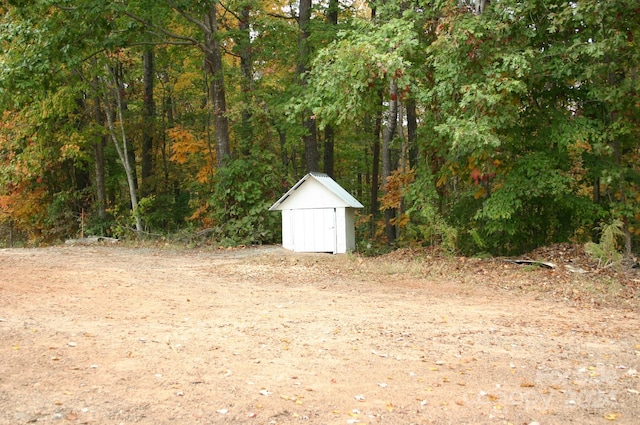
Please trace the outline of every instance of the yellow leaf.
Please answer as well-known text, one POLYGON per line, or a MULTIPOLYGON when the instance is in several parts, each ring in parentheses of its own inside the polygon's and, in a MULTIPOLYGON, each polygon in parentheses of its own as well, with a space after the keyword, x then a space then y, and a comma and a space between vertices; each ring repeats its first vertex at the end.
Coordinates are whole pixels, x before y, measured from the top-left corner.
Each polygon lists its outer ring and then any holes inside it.
POLYGON ((479 188, 474 195, 474 199, 479 199, 485 196, 486 192, 486 191, 485 187, 481 186, 479 188))
POLYGON ((20 346, 19 345, 16 345, 12 346, 12 349, 15 350, 19 350, 20 348, 20 346))
POLYGON ((611 413, 604 415, 604 417, 607 420, 612 421, 617 419, 619 415, 618 413, 611 413))
POLYGON ((388 403, 387 403, 386 407, 387 411, 392 412, 393 412, 394 408, 393 404, 390 402, 388 403))

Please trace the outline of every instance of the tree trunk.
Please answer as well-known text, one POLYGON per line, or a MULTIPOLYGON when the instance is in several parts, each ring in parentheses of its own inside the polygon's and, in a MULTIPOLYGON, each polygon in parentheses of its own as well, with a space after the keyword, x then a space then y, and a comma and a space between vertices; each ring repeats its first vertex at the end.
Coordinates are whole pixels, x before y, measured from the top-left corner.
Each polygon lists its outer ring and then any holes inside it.
POLYGON ((334 177, 334 147, 335 131, 332 126, 326 126, 324 133, 324 171, 328 176, 334 177))
POLYGON ((408 147, 409 163, 410 167, 414 169, 418 167, 419 150, 417 142, 417 122, 416 101, 412 98, 408 98, 405 103, 406 109, 407 133, 408 142, 409 148, 408 147))
MULTIPOLYGON (((325 127, 324 138, 324 172, 333 178, 334 175, 334 157, 335 135, 335 129, 330 124, 325 127)), ((333 26, 337 26, 338 22, 339 4, 338 0, 329 0, 329 4, 326 17, 328 23, 333 26)))
MULTIPOLYGON (((100 220, 106 219, 106 209, 107 201, 105 180, 106 182, 104 147, 108 141, 108 136, 101 136, 99 140, 96 140, 93 144, 94 159, 95 181, 96 198, 95 211, 100 220)), ((100 106, 100 99, 96 95, 94 99, 93 112, 95 122, 102 126, 106 126, 105 118, 100 106)), ((98 93, 99 80, 93 79, 93 88, 95 93, 98 93)))
POLYGON ((134 171, 135 163, 131 163, 128 153, 129 151, 129 146, 124 125, 123 106, 121 91, 115 75, 112 75, 113 79, 112 84, 112 90, 115 101, 116 110, 114 112, 109 99, 105 99, 105 115, 110 135, 126 174, 130 197, 132 211, 136 224, 136 230, 139 236, 143 230, 142 222, 139 213, 137 193, 137 188, 134 171), (120 135, 119 136, 115 125, 114 118, 116 114, 118 115, 120 135))
MULTIPOLYGON (((379 214, 379 207, 378 194, 380 182, 380 152, 381 148, 380 143, 380 136, 382 125, 382 118, 379 113, 374 120, 374 127, 372 136, 373 140, 372 153, 372 162, 370 196, 371 214, 372 219, 371 224, 371 235, 375 235, 375 221, 379 214)), ((380 97, 382 100, 382 93, 380 93, 380 97)))
POLYGON ((149 180, 153 173, 153 155, 155 132, 155 116, 156 110, 154 98, 154 51, 152 46, 148 46, 143 53, 143 82, 144 88, 142 138, 141 155, 141 187, 143 191, 147 192, 151 190, 149 180))
POLYGON ((100 220, 104 220, 106 217, 106 202, 105 168, 104 151, 105 137, 102 137, 93 144, 95 173, 96 199, 95 209, 97 215, 100 220))
POLYGON ((253 60, 252 55, 250 18, 251 6, 246 4, 241 11, 238 27, 239 31, 238 40, 238 53, 240 57, 240 65, 242 77, 241 84, 243 107, 242 106, 241 125, 239 130, 240 142, 242 153, 246 156, 250 155, 251 148, 253 141, 253 129, 251 121, 252 115, 250 106, 253 89, 253 60))
POLYGON ((488 0, 475 0, 474 8, 474 12, 477 14, 482 14, 484 11, 488 2, 488 0))
POLYGON ((225 166, 231 155, 228 118, 227 117, 226 94, 224 82, 223 68, 221 48, 218 38, 217 9, 217 1, 210 8, 204 19, 205 33, 204 51, 205 57, 205 69, 210 76, 212 82, 210 92, 213 108, 213 115, 214 135, 216 150, 216 162, 219 167, 225 166))
MULTIPOLYGON (((382 166, 383 190, 386 194, 386 185, 391 174, 392 169, 391 152, 391 143, 397 127, 398 104, 397 97, 397 86, 396 81, 392 79, 390 83, 390 97, 388 104, 386 123, 383 134, 382 159, 382 166)), ((389 244, 394 243, 396 234, 394 227, 391 222, 394 216, 394 210, 390 208, 384 209, 385 223, 385 233, 389 244)))
MULTIPOLYGON (((305 75, 308 69, 307 64, 309 57, 309 52, 308 41, 310 34, 309 24, 311 16, 312 0, 299 0, 299 11, 298 24, 299 28, 298 45, 299 50, 298 57, 298 62, 296 70, 299 85, 304 89, 307 84, 305 75)), ((305 164, 307 172, 318 171, 319 167, 319 157, 317 139, 316 123, 311 111, 305 110, 303 113, 303 126, 305 130, 305 135, 303 136, 305 151, 305 164)))

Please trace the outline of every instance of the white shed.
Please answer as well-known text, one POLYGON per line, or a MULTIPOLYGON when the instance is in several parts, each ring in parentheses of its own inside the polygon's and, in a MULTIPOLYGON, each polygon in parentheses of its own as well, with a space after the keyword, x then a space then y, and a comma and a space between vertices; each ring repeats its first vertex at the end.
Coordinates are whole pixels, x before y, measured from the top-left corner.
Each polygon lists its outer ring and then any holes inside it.
POLYGON ((270 207, 270 211, 280 210, 282 214, 282 231, 283 247, 296 252, 317 252, 344 253, 355 250, 355 208, 363 208, 363 205, 325 173, 312 173, 306 175, 276 202, 270 207))

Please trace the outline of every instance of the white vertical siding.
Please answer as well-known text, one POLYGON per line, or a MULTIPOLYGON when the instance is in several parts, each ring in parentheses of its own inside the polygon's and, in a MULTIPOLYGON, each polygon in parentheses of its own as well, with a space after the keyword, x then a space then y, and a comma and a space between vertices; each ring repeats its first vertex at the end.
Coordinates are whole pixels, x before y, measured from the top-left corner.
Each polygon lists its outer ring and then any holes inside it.
POLYGON ((321 209, 305 209, 291 210, 292 227, 293 235, 293 250, 297 252, 327 252, 336 253, 337 246, 336 221, 336 216, 335 209, 331 208, 325 208, 321 209))
POLYGON ((282 210, 282 239, 283 247, 290 250, 294 250, 294 237, 295 233, 292 215, 292 210, 282 210))

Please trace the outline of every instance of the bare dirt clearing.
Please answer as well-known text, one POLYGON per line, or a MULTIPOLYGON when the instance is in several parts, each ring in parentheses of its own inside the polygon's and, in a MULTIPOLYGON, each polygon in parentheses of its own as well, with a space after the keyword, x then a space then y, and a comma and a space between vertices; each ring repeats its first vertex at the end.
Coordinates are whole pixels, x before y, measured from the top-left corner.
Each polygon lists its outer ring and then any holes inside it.
POLYGON ((637 276, 628 277, 629 284, 609 282, 609 277, 554 271, 484 260, 432 258, 398 254, 380 258, 295 254, 272 246, 234 251, 204 251, 92 246, 0 250, 0 424, 49 423, 106 424, 475 424, 635 424, 640 406, 640 315, 637 295, 627 287, 637 281, 637 276), (604 299, 620 305, 594 307, 604 299))

